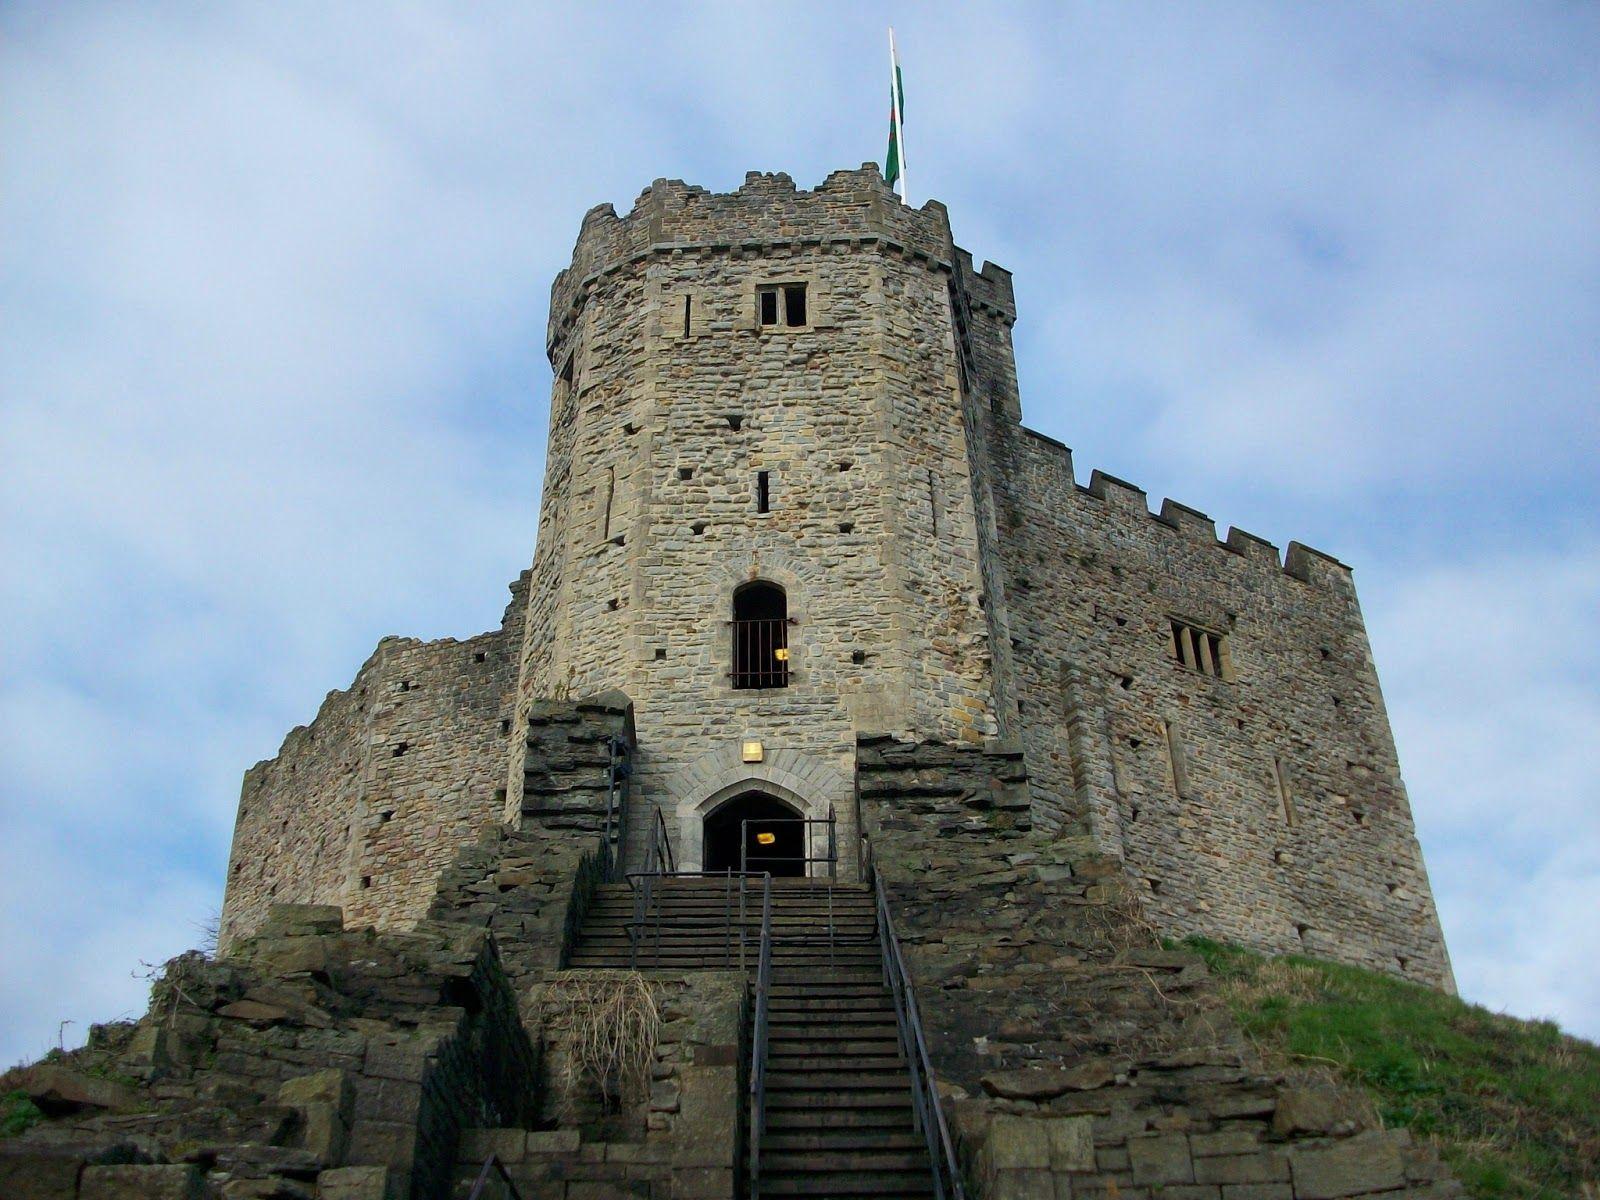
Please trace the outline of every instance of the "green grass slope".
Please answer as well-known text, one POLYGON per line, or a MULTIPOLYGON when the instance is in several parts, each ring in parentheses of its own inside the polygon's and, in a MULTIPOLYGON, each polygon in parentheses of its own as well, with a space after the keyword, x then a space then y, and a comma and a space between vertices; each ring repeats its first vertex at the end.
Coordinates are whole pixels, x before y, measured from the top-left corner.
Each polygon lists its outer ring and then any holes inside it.
POLYGON ((1269 958, 1199 938, 1183 943, 1206 959, 1236 1017, 1269 1057, 1285 1067, 1324 1067, 1344 1081, 1364 1087, 1387 1126, 1409 1126, 1418 1136, 1432 1136, 1473 1197, 1600 1197, 1600 1047, 1564 1034, 1551 1022, 1517 1020, 1378 973, 1306 958, 1269 958))

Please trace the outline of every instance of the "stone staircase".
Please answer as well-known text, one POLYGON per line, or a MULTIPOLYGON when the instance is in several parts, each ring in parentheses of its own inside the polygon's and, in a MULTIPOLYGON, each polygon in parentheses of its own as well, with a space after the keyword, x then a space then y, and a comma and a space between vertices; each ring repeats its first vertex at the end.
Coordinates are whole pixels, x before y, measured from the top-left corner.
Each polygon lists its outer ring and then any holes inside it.
MULTIPOLYGON (((765 1130, 760 1145, 761 1195, 919 1200, 933 1194, 927 1147, 914 1126, 909 1076, 899 1045, 892 997, 883 980, 874 905, 866 886, 815 879, 773 880, 773 971, 770 998, 765 1130)), ((745 966, 754 976, 759 950, 762 896, 758 887, 748 889, 741 926, 736 882, 708 878, 660 880, 635 961, 626 928, 636 913, 628 885, 601 885, 586 915, 569 966, 651 970, 739 969, 738 929, 745 932, 745 966)))

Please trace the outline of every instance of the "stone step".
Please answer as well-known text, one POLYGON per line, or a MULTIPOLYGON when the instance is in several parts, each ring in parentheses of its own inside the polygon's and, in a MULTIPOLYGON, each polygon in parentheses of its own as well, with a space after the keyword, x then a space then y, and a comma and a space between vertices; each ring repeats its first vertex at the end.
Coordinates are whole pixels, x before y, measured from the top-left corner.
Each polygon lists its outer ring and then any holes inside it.
POLYGON ((910 1127, 897 1122, 893 1127, 820 1127, 801 1132, 791 1130, 775 1131, 770 1121, 761 1142, 763 1157, 775 1152, 794 1151, 840 1152, 877 1150, 915 1152, 926 1157, 926 1142, 920 1134, 909 1131, 910 1127))
POLYGON ((885 993, 883 997, 861 996, 806 998, 769 996, 768 1006, 770 1019, 776 1019, 781 1015, 785 1021, 813 1020, 838 1022, 865 1021, 873 1022, 882 1021, 895 1022, 892 1002, 885 993))
POLYGON ((771 1147, 763 1140, 761 1161, 763 1184, 768 1178, 790 1174, 831 1174, 891 1171, 919 1171, 931 1173, 926 1146, 909 1150, 876 1148, 849 1150, 779 1150, 771 1147))
POLYGON ((802 1054, 786 1055, 768 1054, 768 1072, 790 1074, 802 1074, 809 1071, 846 1072, 854 1070, 871 1071, 905 1071, 905 1064, 896 1047, 873 1049, 857 1049, 853 1044, 802 1054))
MULTIPOLYGON (((612 910, 590 910, 584 917, 585 927, 609 927, 624 928, 636 919, 652 920, 657 917, 677 923, 722 928, 730 924, 736 929, 742 924, 747 929, 759 930, 762 924, 761 914, 746 912, 742 918, 736 906, 730 914, 720 906, 702 909, 669 907, 663 910, 647 908, 637 912, 631 906, 612 910)), ((875 931, 876 923, 872 914, 849 911, 794 911, 785 909, 774 911, 772 922, 776 929, 826 927, 831 920, 836 927, 875 931)))
POLYGON ((771 1136, 779 1134, 799 1136, 849 1134, 872 1135, 887 1133, 903 1134, 912 1129, 912 1110, 908 1093, 902 1106, 835 1107, 815 1106, 788 1107, 768 1105, 766 1117, 766 1135, 771 1136))
POLYGON ((880 1070, 858 1069, 838 1071, 768 1071, 766 1082, 769 1097, 775 1093, 814 1092, 823 1091, 834 1092, 852 1101, 857 1094, 896 1090, 898 1095, 909 1105, 910 1101, 910 1081, 902 1065, 898 1063, 880 1070))
MULTIPOLYGON (((775 937, 772 942, 774 951, 845 949, 880 958, 877 939, 858 936, 829 938, 825 933, 809 933, 775 937)), ((729 934, 722 930, 695 929, 669 924, 663 926, 658 935, 654 929, 641 929, 638 939, 639 943, 670 942, 676 945, 721 946, 728 944, 737 945, 740 940, 736 930, 729 934)), ((580 933, 580 944, 598 946, 630 946, 633 940, 627 930, 591 929, 585 927, 580 933)), ((747 946, 759 946, 761 938, 748 936, 743 940, 747 946)))
MULTIPOLYGON (((779 1111, 801 1110, 808 1112, 819 1110, 833 1110, 856 1114, 869 1110, 889 1110, 904 1114, 902 1119, 909 1125, 912 1106, 908 1079, 903 1076, 898 1086, 875 1089, 844 1089, 832 1087, 780 1088, 774 1089, 769 1081, 766 1102, 769 1116, 779 1111)), ((856 1124, 853 1115, 850 1121, 841 1123, 856 1124)))
MULTIPOLYGON (((879 962, 875 951, 865 951, 852 947, 773 947, 772 962, 774 971, 791 971, 816 967, 864 971, 873 970, 879 962)), ((658 942, 654 939, 641 940, 636 949, 639 955, 722 957, 739 955, 739 943, 703 942, 663 938, 658 942)), ((574 954, 606 954, 627 957, 635 952, 635 947, 625 941, 592 941, 582 938, 573 949, 574 954)), ((745 944, 745 955, 759 957, 759 947, 745 944)))
POLYGON ((865 1047, 898 1046, 897 1029, 893 1026, 873 1026, 869 1027, 837 1026, 774 1027, 769 1025, 769 1043, 774 1051, 792 1054, 814 1051, 824 1053, 849 1053, 848 1047, 863 1047, 864 1054, 880 1052, 865 1047))
POLYGON ((832 1200, 842 1200, 847 1197, 870 1196, 881 1200, 885 1197, 920 1197, 932 1194, 931 1170, 925 1167, 919 1171, 845 1172, 769 1173, 763 1169, 759 1183, 762 1195, 792 1195, 828 1197, 832 1200))

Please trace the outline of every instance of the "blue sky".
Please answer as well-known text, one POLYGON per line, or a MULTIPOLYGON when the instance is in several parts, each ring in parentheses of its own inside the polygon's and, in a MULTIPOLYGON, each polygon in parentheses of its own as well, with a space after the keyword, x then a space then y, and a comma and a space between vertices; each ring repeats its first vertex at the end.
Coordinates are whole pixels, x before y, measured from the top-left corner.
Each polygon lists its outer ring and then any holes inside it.
POLYGON ((8 4, 0 15, 0 611, 0 1063, 144 1007, 140 965, 181 951, 217 904, 240 775, 355 672, 381 635, 467 636, 498 622, 507 583, 531 558, 550 377, 541 353, 548 288, 591 204, 630 201, 659 175, 728 191, 751 169, 788 171, 802 187, 884 152, 886 24, 895 21, 905 70, 912 198, 945 200, 962 244, 1016 272, 1024 418, 1097 466, 1282 544, 1295 537, 1354 563, 1413 803, 1463 994, 1600 1037, 1600 407, 1600 8, 1590 5, 588 5, 8 4))

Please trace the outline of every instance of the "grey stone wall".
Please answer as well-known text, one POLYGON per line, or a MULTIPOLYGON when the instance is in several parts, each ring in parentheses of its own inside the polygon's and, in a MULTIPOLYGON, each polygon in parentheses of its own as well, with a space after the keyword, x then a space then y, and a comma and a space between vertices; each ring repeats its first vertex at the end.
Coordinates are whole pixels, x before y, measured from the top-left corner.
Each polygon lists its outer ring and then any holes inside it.
POLYGON ((996 732, 987 619, 981 609, 980 543, 951 310, 952 243, 943 207, 903 208, 873 171, 837 172, 814 191, 797 191, 787 176, 753 176, 732 196, 658 180, 623 219, 604 206, 587 215, 573 262, 554 287, 549 352, 558 377, 520 693, 522 703, 619 687, 635 699, 639 726, 638 820, 659 804, 684 844, 680 857, 694 866, 697 822, 717 789, 762 784, 817 818, 830 802, 846 813, 853 737, 858 729, 920 730, 973 740, 996 732), (791 685, 779 691, 735 691, 730 684, 732 591, 758 577, 786 589, 791 619, 791 685), (804 328, 760 327, 755 316, 758 285, 804 281, 809 317, 804 328), (770 472, 772 511, 756 512, 755 472, 770 472), (772 757, 745 768, 739 743, 759 739, 772 757))
POLYGON ((1121 864, 1097 852, 1092 838, 1039 828, 1030 818, 1030 785, 1017 750, 864 738, 858 779, 862 821, 913 976, 930 1049, 969 1173, 985 1200, 1028 1200, 1042 1196, 1207 1200, 1309 1200, 1359 1196, 1448 1197, 1462 1194, 1431 1146, 1413 1144, 1407 1131, 1384 1131, 1358 1097, 1311 1075, 1285 1076, 1265 1069, 1212 990, 1206 968, 1195 955, 1161 948, 1122 878, 1121 864))
POLYGON ((1201 934, 1274 953, 1299 952, 1351 962, 1452 989, 1451 973, 1350 571, 1330 557, 1291 542, 1286 560, 1269 544, 1236 528, 1221 542, 1209 517, 1168 500, 1152 514, 1140 489, 1100 473, 1078 486, 1067 449, 992 413, 984 431, 998 516, 1021 735, 1042 823, 1087 828, 1106 852, 1120 859, 1150 918, 1169 935, 1201 934), (1231 669, 1219 676, 1192 669, 1171 656, 1174 618, 1223 635, 1231 669))
POLYGON ((484 823, 502 815, 526 575, 513 586, 503 629, 463 641, 385 638, 347 690, 330 693, 312 724, 291 731, 278 755, 251 768, 244 780, 230 855, 220 940, 223 949, 255 930, 273 902, 340 905, 351 924, 399 929, 424 916, 440 873, 484 823))

